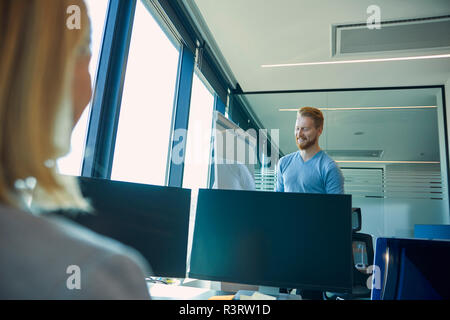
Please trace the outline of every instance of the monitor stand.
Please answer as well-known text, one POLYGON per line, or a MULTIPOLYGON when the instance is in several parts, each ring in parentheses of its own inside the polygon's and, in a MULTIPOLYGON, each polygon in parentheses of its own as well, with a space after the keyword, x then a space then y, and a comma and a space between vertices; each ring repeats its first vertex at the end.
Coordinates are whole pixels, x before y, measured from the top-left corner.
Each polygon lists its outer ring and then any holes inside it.
POLYGON ((258 290, 260 293, 274 296, 278 297, 280 292, 280 288, 276 287, 264 286, 259 286, 259 290, 258 290))

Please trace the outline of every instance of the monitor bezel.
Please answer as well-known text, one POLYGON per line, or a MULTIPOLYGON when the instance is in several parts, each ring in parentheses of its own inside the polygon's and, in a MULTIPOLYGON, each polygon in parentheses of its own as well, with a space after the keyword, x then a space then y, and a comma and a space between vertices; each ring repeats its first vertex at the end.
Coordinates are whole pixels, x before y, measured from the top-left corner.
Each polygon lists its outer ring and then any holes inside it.
MULTIPOLYGON (((353 284, 353 261, 352 238, 353 231, 352 224, 352 211, 351 202, 352 196, 348 194, 327 194, 329 195, 297 193, 300 195, 316 197, 319 196, 344 197, 348 199, 349 207, 347 218, 349 226, 348 243, 349 243, 348 254, 351 260, 348 276, 350 280, 349 286, 344 287, 340 286, 326 285, 314 285, 306 283, 275 281, 262 280, 252 281, 247 281, 244 279, 236 279, 232 277, 222 276, 216 276, 194 272, 190 272, 191 266, 189 265, 188 277, 194 279, 214 281, 228 282, 242 284, 283 288, 297 288, 307 290, 327 291, 331 292, 350 293, 352 292, 353 284)), ((245 193, 253 192, 261 194, 261 193, 274 194, 274 192, 268 191, 229 190, 209 189, 199 189, 198 198, 202 193, 217 192, 247 192, 245 193)), ((196 230, 197 230, 195 224, 193 235, 192 250, 194 250, 194 242, 196 230)), ((290 192, 285 192, 279 194, 293 194, 290 192)), ((197 202, 197 213, 199 209, 197 202)))

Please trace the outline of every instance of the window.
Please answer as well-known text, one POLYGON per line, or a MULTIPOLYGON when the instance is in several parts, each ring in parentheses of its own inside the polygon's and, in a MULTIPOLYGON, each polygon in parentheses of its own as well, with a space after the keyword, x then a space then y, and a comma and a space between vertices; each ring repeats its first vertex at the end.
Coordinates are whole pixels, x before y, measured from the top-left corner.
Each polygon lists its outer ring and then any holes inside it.
POLYGON ((112 170, 111 179, 125 181, 160 185, 164 185, 168 154, 176 79, 179 54, 179 49, 175 47, 142 3, 138 0, 136 9, 128 59, 117 134, 112 170))
POLYGON ((194 73, 191 98, 186 146, 186 152, 184 169, 183 184, 183 188, 204 188, 208 187, 208 174, 210 162, 212 122, 214 97, 199 77, 194 73))
MULTIPOLYGON (((204 188, 208 187, 208 176, 210 161, 210 154, 211 150, 210 145, 212 130, 212 121, 214 101, 214 97, 195 72, 192 83, 191 100, 189 114, 189 118, 186 145, 182 187, 192 189, 191 196, 191 213, 195 213, 198 193, 198 188, 204 188)), ((190 255, 192 244, 193 230, 195 222, 195 214, 191 214, 188 241, 188 265, 189 267, 190 255)))
MULTIPOLYGON (((83 158, 88 121, 91 103, 84 111, 80 119, 74 128, 71 138, 71 150, 68 154, 57 161, 57 165, 60 173, 71 175, 80 175, 83 158)), ((94 86, 100 51, 102 40, 103 31, 105 23, 106 14, 108 6, 108 0, 86 0, 85 2, 87 6, 89 15, 91 22, 91 48, 92 56, 89 67, 90 75, 91 73, 92 86, 94 86)))

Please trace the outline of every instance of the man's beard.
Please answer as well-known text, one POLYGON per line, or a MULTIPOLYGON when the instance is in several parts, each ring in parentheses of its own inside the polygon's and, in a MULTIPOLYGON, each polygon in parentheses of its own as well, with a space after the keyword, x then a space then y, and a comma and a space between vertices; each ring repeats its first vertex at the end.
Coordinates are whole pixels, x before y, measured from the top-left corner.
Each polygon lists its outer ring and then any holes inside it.
POLYGON ((308 140, 301 142, 303 143, 298 143, 298 141, 297 136, 295 139, 297 146, 300 150, 305 150, 309 148, 315 144, 317 140, 317 136, 312 140, 308 140))

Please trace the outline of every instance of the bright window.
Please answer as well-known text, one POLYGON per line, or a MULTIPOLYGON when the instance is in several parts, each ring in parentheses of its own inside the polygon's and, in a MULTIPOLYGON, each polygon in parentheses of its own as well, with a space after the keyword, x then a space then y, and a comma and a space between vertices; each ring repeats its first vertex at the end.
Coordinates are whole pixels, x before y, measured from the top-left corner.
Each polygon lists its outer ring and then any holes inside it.
MULTIPOLYGON (((71 138, 71 150, 68 154, 57 161, 59 172, 70 175, 80 175, 84 152, 85 142, 91 104, 84 110, 84 111, 78 122, 74 128, 71 138)), ((92 56, 89 67, 90 75, 91 73, 92 86, 94 86, 101 46, 103 32, 108 4, 108 0, 86 0, 85 2, 87 6, 89 15, 91 22, 91 48, 92 56)))
POLYGON ((189 120, 187 136, 183 183, 183 188, 206 188, 208 185, 208 175, 210 163, 212 121, 214 101, 214 97, 205 85, 196 74, 194 74, 189 115, 189 120))
POLYGON ((171 42, 149 12, 140 1, 137 1, 135 16, 129 52, 115 148, 111 179, 125 181, 160 185, 164 185, 168 154, 179 54, 179 50, 171 42))

